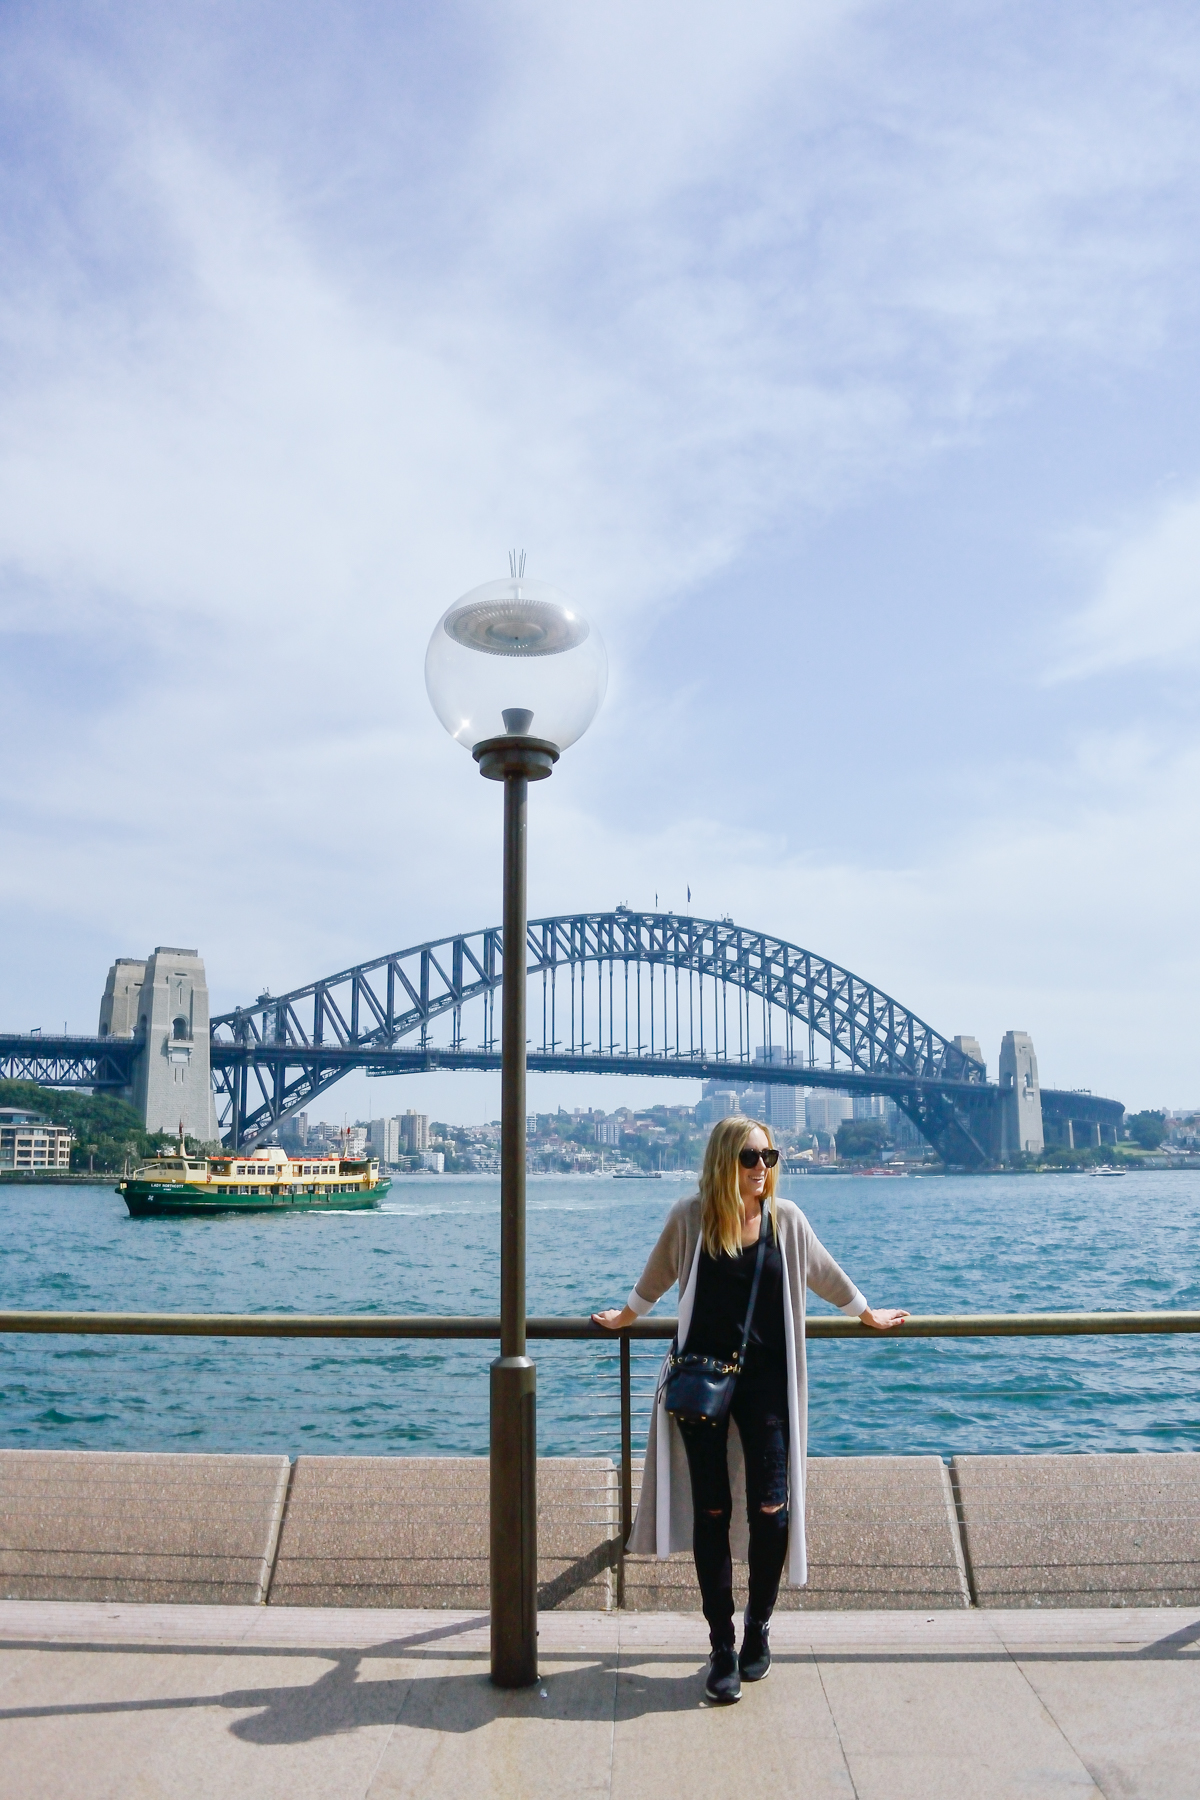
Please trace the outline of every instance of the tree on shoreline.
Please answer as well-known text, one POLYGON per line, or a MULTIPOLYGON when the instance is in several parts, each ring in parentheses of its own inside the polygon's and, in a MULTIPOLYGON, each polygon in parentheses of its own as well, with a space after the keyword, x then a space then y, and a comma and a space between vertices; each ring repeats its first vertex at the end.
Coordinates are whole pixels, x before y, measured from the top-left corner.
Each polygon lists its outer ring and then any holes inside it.
POLYGON ((886 1125, 881 1119, 844 1120, 836 1132, 837 1155, 840 1159, 876 1161, 889 1141, 886 1125))
POLYGON ((128 1155, 143 1159, 174 1140, 171 1134, 146 1132, 134 1107, 114 1097, 46 1087, 32 1082, 0 1080, 0 1107, 20 1107, 55 1124, 69 1128, 74 1133, 70 1168, 98 1173, 121 1173, 128 1155))
POLYGON ((1160 1111, 1144 1110, 1127 1117, 1127 1124, 1133 1140, 1142 1148, 1148 1150, 1156 1150, 1162 1143, 1166 1134, 1165 1115, 1160 1111))

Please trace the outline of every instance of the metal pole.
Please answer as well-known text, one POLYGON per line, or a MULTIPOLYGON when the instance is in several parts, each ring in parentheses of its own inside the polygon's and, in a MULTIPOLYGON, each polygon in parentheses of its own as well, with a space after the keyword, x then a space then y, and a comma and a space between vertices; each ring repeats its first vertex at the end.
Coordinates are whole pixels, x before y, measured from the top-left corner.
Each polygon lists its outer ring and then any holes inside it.
POLYGON ((491 1366, 491 1478, 490 1489, 491 1609, 491 1674, 497 1686, 518 1688, 537 1681, 536 1368, 526 1354, 525 1248, 526 1244, 526 1093, 527 777, 511 768, 504 774, 504 855, 501 1126, 501 1355, 491 1366))
POLYGON ((501 1158, 501 1354, 490 1370, 491 1428, 490 1491, 491 1669, 493 1683, 510 1689, 532 1685, 537 1679, 536 1369, 526 1354, 525 1248, 527 863, 526 856, 528 781, 548 778, 559 753, 553 744, 512 732, 476 745, 472 751, 485 778, 504 782, 501 1158))

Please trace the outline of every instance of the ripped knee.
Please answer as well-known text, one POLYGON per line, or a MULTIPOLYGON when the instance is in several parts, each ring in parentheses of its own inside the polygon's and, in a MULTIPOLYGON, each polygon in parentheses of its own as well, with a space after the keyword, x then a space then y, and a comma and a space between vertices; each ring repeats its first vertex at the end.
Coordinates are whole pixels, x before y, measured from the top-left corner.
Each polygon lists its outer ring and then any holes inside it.
POLYGON ((785 1509, 787 1504, 785 1500, 775 1503, 762 1503, 760 1507, 760 1512, 765 1515, 770 1516, 775 1516, 785 1509))
POLYGON ((728 1529, 732 1519, 732 1510, 731 1505, 713 1508, 696 1508, 696 1522, 706 1527, 712 1527, 718 1529, 728 1529))

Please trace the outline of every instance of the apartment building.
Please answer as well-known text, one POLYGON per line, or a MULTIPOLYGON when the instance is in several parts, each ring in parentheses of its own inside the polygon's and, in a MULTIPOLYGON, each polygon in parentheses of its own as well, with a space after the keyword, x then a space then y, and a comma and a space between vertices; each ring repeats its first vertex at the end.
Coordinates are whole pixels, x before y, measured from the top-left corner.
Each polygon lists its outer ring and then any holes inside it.
POLYGON ((73 1135, 69 1129, 51 1123, 27 1111, 15 1108, 0 1108, 0 1169, 42 1171, 69 1169, 73 1135))

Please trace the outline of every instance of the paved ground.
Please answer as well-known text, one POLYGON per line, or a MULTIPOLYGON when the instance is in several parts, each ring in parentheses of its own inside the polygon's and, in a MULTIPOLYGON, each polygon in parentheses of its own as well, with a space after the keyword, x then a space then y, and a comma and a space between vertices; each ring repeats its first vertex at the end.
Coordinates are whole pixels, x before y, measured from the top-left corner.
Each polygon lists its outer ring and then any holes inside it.
POLYGON ((737 1800, 741 1795, 832 1800, 1032 1800, 1103 1795, 1109 1800, 1200 1800, 1200 1611, 1174 1610, 783 1614, 776 1622, 773 1674, 732 1709, 706 1709, 700 1697, 705 1638, 698 1614, 543 1614, 541 1683, 522 1694, 499 1694, 487 1680, 487 1621, 466 1613, 0 1602, 0 1792, 27 1800, 209 1800, 360 1800, 543 1800, 590 1796, 636 1800, 737 1800))

